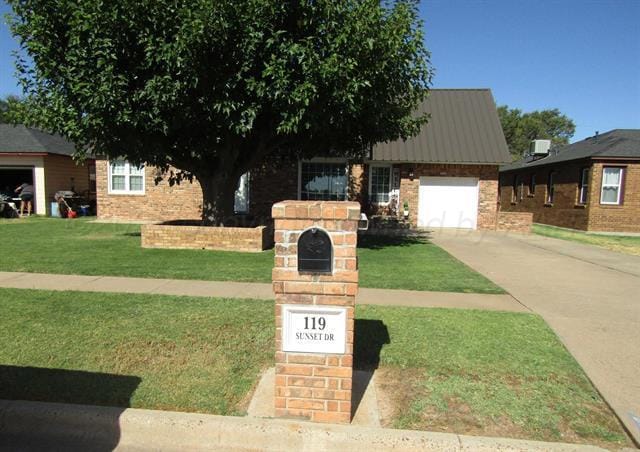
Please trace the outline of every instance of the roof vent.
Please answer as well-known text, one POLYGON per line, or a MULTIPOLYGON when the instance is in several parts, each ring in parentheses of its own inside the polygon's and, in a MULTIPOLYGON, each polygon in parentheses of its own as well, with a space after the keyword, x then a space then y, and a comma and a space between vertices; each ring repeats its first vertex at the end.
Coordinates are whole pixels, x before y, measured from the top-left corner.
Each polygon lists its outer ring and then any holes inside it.
POLYGON ((537 156, 542 155, 547 155, 551 146, 551 140, 543 139, 531 140, 529 151, 531 155, 537 156))

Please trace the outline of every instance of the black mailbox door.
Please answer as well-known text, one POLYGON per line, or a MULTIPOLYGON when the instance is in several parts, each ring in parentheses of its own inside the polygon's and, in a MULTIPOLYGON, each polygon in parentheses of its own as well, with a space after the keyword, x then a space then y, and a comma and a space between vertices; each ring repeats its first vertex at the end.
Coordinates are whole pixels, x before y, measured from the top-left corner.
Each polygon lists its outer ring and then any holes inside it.
POLYGON ((331 241, 328 234, 323 230, 316 228, 312 228, 302 233, 298 240, 298 271, 312 273, 331 273, 332 269, 333 253, 331 241))

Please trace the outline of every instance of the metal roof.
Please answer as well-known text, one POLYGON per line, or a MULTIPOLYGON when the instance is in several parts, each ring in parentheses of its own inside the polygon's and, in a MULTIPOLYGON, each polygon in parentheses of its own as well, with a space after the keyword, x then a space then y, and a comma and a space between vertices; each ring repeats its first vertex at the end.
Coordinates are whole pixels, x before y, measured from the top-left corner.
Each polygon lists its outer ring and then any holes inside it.
POLYGON ((509 171, 524 168, 535 167, 574 160, 578 160, 588 158, 621 158, 640 159, 640 129, 615 129, 605 133, 590 137, 583 140, 563 147, 556 150, 552 149, 548 155, 542 158, 533 159, 529 158, 501 167, 499 171, 509 171))
POLYGON ((70 156, 74 153, 75 149, 74 145, 59 135, 53 135, 36 129, 25 127, 24 125, 0 124, 0 153, 35 153, 40 154, 45 153, 65 155, 70 156))
POLYGON ((512 161, 504 136, 493 97, 489 89, 432 89, 427 98, 418 109, 418 113, 430 113, 429 122, 423 127, 418 135, 405 141, 401 140, 379 144, 373 147, 373 161, 474 164, 500 164, 512 161))

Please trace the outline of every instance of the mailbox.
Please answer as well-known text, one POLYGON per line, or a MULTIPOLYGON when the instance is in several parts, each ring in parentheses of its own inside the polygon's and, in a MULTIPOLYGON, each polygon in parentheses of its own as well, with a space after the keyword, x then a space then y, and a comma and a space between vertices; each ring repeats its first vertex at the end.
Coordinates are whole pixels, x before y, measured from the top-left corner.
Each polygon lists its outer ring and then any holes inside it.
POLYGON ((332 267, 333 255, 332 244, 328 234, 324 230, 317 228, 312 228, 303 232, 298 239, 298 271, 312 273, 332 273, 332 267))

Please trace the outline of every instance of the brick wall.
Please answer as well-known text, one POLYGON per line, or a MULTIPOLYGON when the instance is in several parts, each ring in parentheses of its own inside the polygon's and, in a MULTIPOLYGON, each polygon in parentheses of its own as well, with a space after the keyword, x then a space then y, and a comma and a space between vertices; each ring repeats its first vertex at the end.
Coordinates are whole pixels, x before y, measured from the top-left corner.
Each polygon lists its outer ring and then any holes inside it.
POLYGON ((498 212, 497 231, 504 231, 524 233, 530 233, 531 231, 533 220, 533 214, 529 212, 502 212, 498 212))
POLYGON ((582 160, 559 165, 534 167, 523 171, 514 171, 500 174, 500 210, 507 212, 532 212, 534 222, 584 230, 587 228, 588 214, 588 206, 579 204, 579 187, 582 169, 591 165, 588 161, 582 160), (548 193, 548 179, 550 171, 554 171, 554 199, 552 204, 547 203, 548 193), (513 185, 516 174, 520 175, 520 180, 524 185, 522 199, 518 196, 513 196, 513 185), (535 192, 531 195, 529 188, 532 175, 535 175, 536 183, 535 192))
POLYGON ((351 418, 353 347, 354 307, 358 284, 358 276, 356 250, 357 236, 357 223, 360 213, 360 204, 351 202, 321 202, 285 201, 274 205, 272 213, 275 227, 275 265, 273 271, 273 285, 276 296, 276 367, 275 398, 276 416, 292 417, 321 422, 349 423, 351 418), (344 354, 297 353, 283 351, 282 326, 282 308, 284 304, 341 306, 346 308, 346 346, 344 354), (329 233, 333 244, 333 272, 327 275, 298 274, 297 261, 297 241, 303 231, 312 226, 323 228, 329 233))
POLYGON ((627 162, 593 163, 588 160, 578 160, 555 165, 539 166, 517 171, 502 172, 500 176, 500 210, 504 212, 532 212, 534 222, 581 230, 598 231, 640 232, 640 163, 627 162), (620 206, 600 205, 600 197, 603 166, 625 166, 624 201, 620 206), (582 168, 590 168, 587 204, 579 204, 582 168), (513 183, 516 175, 520 175, 520 179, 524 184, 522 200, 519 196, 514 197, 513 183), (548 179, 550 171, 554 171, 554 199, 552 204, 548 203, 548 179), (536 186, 534 194, 529 194, 530 177, 535 174, 536 186))
POLYGON ((270 218, 273 204, 286 199, 296 199, 298 192, 298 164, 296 160, 280 160, 278 161, 260 165, 251 171, 249 201, 250 199, 249 213, 265 223, 264 219, 270 218))
POLYGON ((592 183, 589 190, 590 202, 588 222, 588 231, 640 232, 640 163, 626 162, 595 162, 592 167, 591 178, 592 183), (606 166, 624 167, 622 202, 620 205, 610 205, 600 204, 601 188, 603 169, 606 166))
POLYGON ((479 192, 477 228, 481 230, 492 230, 496 228, 497 215, 498 177, 498 165, 463 165, 441 164, 419 164, 415 165, 403 164, 401 168, 400 208, 406 200, 409 204, 409 220, 413 226, 417 228, 420 176, 470 177, 475 177, 479 179, 479 192), (408 176, 411 168, 414 172, 413 180, 408 176))
POLYGON ((251 228, 221 227, 146 224, 141 226, 141 247, 147 248, 196 249, 260 252, 272 246, 272 234, 268 227, 262 226, 251 228))
POLYGON ((46 210, 47 215, 51 215, 51 204, 54 200, 54 196, 57 191, 74 189, 72 190, 81 195, 89 189, 89 173, 87 164, 76 165, 72 158, 67 156, 57 155, 50 154, 44 157, 45 188, 46 210))
POLYGON ((157 186, 154 180, 157 174, 157 169, 149 166, 145 167, 145 195, 134 195, 112 194, 108 192, 108 164, 106 160, 96 160, 96 168, 97 214, 99 219, 113 219, 147 221, 163 221, 183 219, 200 219, 202 207, 202 192, 197 180, 192 183, 185 181, 178 185, 171 187, 165 178, 157 186))
MULTIPOLYGON (((183 182, 180 186, 169 187, 166 180, 157 185, 153 182, 157 171, 151 167, 145 168, 145 196, 108 194, 107 163, 103 159, 96 163, 97 182, 98 216, 102 219, 117 219, 163 221, 181 219, 198 219, 201 214, 202 193, 198 183, 183 182)), ((421 176, 475 177, 479 179, 478 220, 477 225, 478 229, 495 229, 497 218, 498 167, 494 165, 395 164, 401 171, 399 210, 401 210, 405 199, 409 204, 409 222, 417 227, 419 182, 421 176), (414 180, 409 179, 409 168, 414 170, 414 180)), ((284 199, 296 199, 298 195, 298 163, 294 161, 278 161, 260 165, 251 172, 249 214, 257 218, 259 223, 267 224, 270 217, 272 205, 284 199)), ((364 202, 368 191, 368 180, 369 166, 361 163, 350 164, 349 189, 349 197, 351 201, 364 202)), ((380 209, 380 213, 386 213, 386 209, 380 209)))

